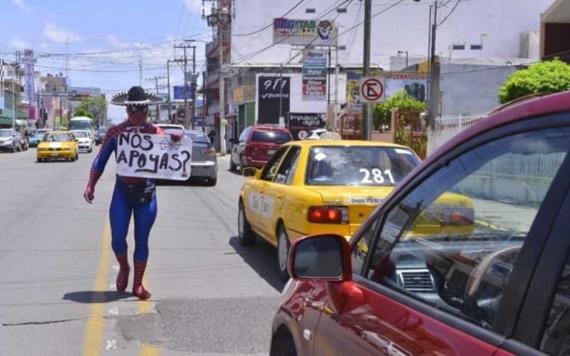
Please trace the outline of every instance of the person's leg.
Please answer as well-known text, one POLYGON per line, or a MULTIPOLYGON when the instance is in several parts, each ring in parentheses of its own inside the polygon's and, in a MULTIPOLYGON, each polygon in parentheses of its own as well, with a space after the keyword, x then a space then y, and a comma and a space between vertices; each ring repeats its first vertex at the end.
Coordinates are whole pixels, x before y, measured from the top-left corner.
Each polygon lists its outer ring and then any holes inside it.
POLYGON ((134 267, 135 275, 133 285, 133 293, 140 299, 149 299, 151 295, 143 286, 142 282, 149 254, 148 241, 152 227, 155 221, 157 213, 157 206, 156 195, 149 203, 135 208, 134 212, 135 238, 134 267))
POLYGON ((127 198, 124 188, 120 183, 116 182, 110 207, 110 220, 112 240, 112 248, 120 267, 116 282, 116 287, 118 291, 125 291, 128 284, 128 280, 130 268, 128 262, 128 257, 127 252, 128 246, 126 241, 132 210, 127 198))

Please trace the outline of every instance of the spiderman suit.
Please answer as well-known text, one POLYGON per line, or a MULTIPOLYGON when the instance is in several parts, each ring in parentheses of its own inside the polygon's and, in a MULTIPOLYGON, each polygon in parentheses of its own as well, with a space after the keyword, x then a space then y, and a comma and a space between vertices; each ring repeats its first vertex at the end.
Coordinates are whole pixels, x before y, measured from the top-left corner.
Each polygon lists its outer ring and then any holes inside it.
MULTIPOLYGON (((112 240, 112 248, 120 267, 116 282, 117 291, 125 291, 128 284, 130 267, 128 263, 127 246, 127 236, 131 215, 134 215, 134 230, 135 246, 133 259, 134 263, 134 270, 133 293, 140 299, 149 299, 151 295, 143 286, 142 282, 149 254, 148 242, 151 229, 155 221, 157 213, 157 204, 154 180, 119 176, 117 174, 109 212, 112 240)), ((116 152, 118 137, 125 132, 134 132, 154 134, 162 134, 161 130, 146 121, 146 115, 139 115, 129 113, 129 119, 109 129, 106 134, 100 150, 91 167, 90 176, 85 193, 85 198, 89 202, 93 201, 95 185, 102 174, 111 155, 116 152)))

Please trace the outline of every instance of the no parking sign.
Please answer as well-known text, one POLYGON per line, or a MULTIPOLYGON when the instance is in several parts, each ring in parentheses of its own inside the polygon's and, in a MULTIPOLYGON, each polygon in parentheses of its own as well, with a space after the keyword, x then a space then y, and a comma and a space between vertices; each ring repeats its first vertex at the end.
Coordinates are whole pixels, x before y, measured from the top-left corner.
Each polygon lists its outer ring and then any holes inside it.
POLYGON ((360 96, 361 102, 370 103, 378 103, 384 101, 385 93, 385 86, 384 77, 363 77, 360 82, 360 96))

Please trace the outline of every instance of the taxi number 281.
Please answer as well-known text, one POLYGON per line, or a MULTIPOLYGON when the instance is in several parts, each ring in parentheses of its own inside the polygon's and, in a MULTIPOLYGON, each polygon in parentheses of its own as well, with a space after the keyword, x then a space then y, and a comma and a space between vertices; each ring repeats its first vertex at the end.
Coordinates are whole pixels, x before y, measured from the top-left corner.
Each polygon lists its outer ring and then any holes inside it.
POLYGON ((389 169, 383 171, 377 168, 370 170, 363 168, 358 171, 363 174, 363 178, 361 179, 361 183, 366 184, 384 184, 388 180, 390 184, 395 184, 395 181, 391 172, 389 169))

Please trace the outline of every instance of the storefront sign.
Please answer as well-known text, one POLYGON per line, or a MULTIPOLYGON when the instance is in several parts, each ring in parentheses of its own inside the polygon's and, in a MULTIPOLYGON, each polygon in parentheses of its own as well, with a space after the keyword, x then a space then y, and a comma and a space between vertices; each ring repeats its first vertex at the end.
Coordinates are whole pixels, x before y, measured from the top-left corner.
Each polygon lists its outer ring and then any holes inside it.
POLYGON ((310 131, 326 127, 326 114, 316 113, 289 113, 288 127, 295 140, 301 140, 306 138, 310 133, 310 131))
POLYGON ((325 54, 321 52, 308 52, 303 61, 302 84, 302 100, 311 101, 322 101, 326 100, 327 92, 327 59, 325 54))
POLYGON ((116 158, 117 162, 117 174, 121 176, 143 178, 177 180, 186 180, 190 177, 191 171, 192 149, 192 141, 188 136, 183 136, 180 141, 176 142, 172 141, 170 135, 160 135, 133 133, 122 133, 118 139, 118 146, 116 158))
POLYGON ((297 19, 275 18, 273 22, 273 43, 278 44, 306 45, 325 46, 336 45, 337 39, 337 31, 334 21, 324 20, 309 20, 297 19))
POLYGON ((257 122, 260 124, 279 124, 279 120, 280 116, 287 118, 290 108, 290 78, 286 76, 258 76, 257 83, 257 88, 258 92, 257 97, 257 122))

